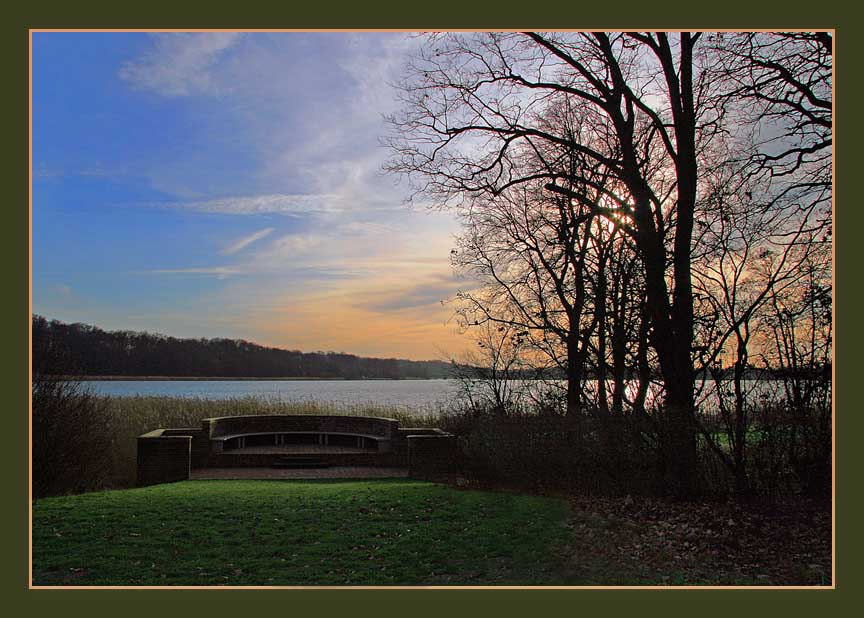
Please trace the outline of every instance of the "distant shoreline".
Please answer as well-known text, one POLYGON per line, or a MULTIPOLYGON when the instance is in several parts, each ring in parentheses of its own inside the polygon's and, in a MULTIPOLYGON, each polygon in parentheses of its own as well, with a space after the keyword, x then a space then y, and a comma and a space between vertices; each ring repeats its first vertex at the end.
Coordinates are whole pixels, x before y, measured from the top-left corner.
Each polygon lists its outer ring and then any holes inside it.
POLYGON ((201 377, 193 376, 189 377, 175 376, 64 376, 81 381, 401 381, 420 380, 424 381, 435 380, 446 380, 452 378, 431 378, 415 377, 393 378, 369 378, 321 377, 201 377))

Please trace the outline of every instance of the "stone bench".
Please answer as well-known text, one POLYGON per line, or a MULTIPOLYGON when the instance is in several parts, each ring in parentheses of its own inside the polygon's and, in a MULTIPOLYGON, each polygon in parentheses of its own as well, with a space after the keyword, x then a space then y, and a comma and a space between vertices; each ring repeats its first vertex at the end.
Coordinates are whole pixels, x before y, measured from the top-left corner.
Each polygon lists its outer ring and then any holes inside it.
POLYGON ((366 448, 372 443, 378 452, 389 452, 393 439, 398 437, 398 421, 384 418, 319 415, 259 415, 255 416, 224 417, 203 420, 204 431, 211 443, 211 452, 222 452, 227 448, 244 448, 247 444, 247 438, 261 436, 273 436, 273 444, 277 446, 289 443, 291 436, 315 436, 315 442, 320 445, 329 445, 332 436, 355 438, 356 448, 366 448))
POLYGON ((158 429, 139 436, 137 441, 138 485, 145 485, 189 479, 191 468, 214 467, 268 467, 286 451, 301 451, 305 449, 282 449, 277 447, 292 444, 316 444, 316 448, 306 449, 333 466, 403 466, 408 468, 411 476, 433 478, 458 467, 459 455, 455 437, 438 429, 426 428, 400 428, 397 420, 387 418, 328 415, 253 415, 202 419, 201 428, 182 428, 158 429))
POLYGON ((330 437, 334 436, 354 438, 356 448, 365 449, 371 442, 379 452, 388 452, 390 445, 391 439, 379 435, 365 434, 351 432, 315 431, 292 431, 290 432, 250 432, 224 435, 212 438, 216 451, 230 450, 226 444, 232 441, 237 441, 230 447, 241 449, 247 447, 247 438, 252 437, 268 436, 272 438, 272 445, 277 446, 283 446, 291 443, 290 436, 314 436, 317 444, 323 446, 330 446, 330 437))

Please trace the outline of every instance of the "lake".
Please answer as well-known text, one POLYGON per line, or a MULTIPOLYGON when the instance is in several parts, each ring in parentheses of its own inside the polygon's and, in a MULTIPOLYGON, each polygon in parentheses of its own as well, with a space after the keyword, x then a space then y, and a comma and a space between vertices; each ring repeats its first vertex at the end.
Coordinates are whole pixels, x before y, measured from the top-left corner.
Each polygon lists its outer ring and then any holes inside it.
POLYGON ((293 402, 316 402, 355 406, 369 404, 385 407, 420 409, 435 409, 448 403, 458 390, 459 381, 443 379, 422 380, 400 380, 182 380, 139 380, 85 381, 94 394, 123 397, 136 396, 165 396, 210 399, 228 399, 248 397, 257 397, 293 402))
MULTIPOLYGON (((292 402, 306 402, 329 403, 347 407, 371 405, 376 407, 395 408, 418 412, 436 411, 452 402, 460 389, 460 381, 451 379, 405 379, 401 380, 134 380, 84 381, 95 394, 120 397, 137 396, 162 396, 225 400, 234 398, 255 397, 292 402)), ((751 397, 763 400, 778 400, 782 395, 782 382, 770 380, 744 380, 751 397)), ((708 408, 716 408, 716 396, 711 387, 697 397, 697 403, 708 408)), ((590 388, 596 383, 588 380, 585 387, 590 388)), ((634 381, 630 386, 634 391, 637 385, 634 381)), ((649 393, 649 404, 655 394, 649 393)))

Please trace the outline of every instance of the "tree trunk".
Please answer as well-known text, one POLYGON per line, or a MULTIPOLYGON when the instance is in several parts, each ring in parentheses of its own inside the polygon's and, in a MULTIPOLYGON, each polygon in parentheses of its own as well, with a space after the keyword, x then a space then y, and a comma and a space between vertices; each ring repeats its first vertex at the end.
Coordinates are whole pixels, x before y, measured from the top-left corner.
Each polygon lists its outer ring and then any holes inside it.
POLYGON ((743 498, 749 493, 749 482, 746 470, 746 445, 747 423, 743 382, 748 360, 746 341, 739 332, 737 336, 737 352, 736 361, 734 366, 733 383, 735 399, 734 406, 734 430, 733 453, 735 484, 736 497, 743 498))
POLYGON ((667 425, 667 485, 673 496, 686 497, 694 495, 698 492, 697 479, 697 466, 696 431, 693 412, 694 408, 692 380, 687 380, 685 375, 680 377, 665 379, 667 391, 665 410, 667 425))
POLYGON ((580 352, 578 333, 570 332, 567 343, 567 415, 574 417, 578 417, 581 413, 582 364, 583 356, 580 352))
POLYGON ((609 413, 609 408, 607 390, 607 365, 606 361, 607 351, 607 334, 608 322, 606 302, 607 298, 607 281, 605 265, 606 259, 605 254, 599 257, 595 298, 595 314, 597 326, 597 402, 599 411, 605 418, 609 413))

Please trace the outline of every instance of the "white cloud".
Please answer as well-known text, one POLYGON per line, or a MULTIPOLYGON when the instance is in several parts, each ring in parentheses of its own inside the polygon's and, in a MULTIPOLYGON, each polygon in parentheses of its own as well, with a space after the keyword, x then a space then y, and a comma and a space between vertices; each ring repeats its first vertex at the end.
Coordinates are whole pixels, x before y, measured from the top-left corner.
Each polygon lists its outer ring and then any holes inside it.
POLYGON ((276 229, 271 227, 269 228, 265 228, 247 236, 241 238, 232 243, 220 252, 224 255, 233 255, 255 242, 264 238, 271 234, 276 229))
POLYGON ((216 105, 203 101, 204 112, 193 117, 196 134, 206 136, 174 156, 156 162, 146 173, 155 189, 195 203, 186 206, 197 211, 234 214, 366 211, 399 209, 404 197, 403 190, 379 173, 387 154, 378 140, 386 131, 381 115, 395 110, 396 96, 389 84, 398 80, 406 52, 419 42, 406 33, 254 33, 245 35, 240 45, 233 39, 198 39, 202 34, 157 35, 153 47, 123 67, 122 76, 146 90, 174 97, 205 92, 223 94, 216 105), (234 173, 235 165, 216 177, 207 174, 221 158, 238 155, 244 158, 242 173, 234 173), (221 195, 252 196, 193 202, 221 195), (206 147, 211 140, 217 147, 206 147))
POLYGON ((291 268, 295 268, 299 265, 297 261, 301 256, 307 257, 311 251, 321 246, 325 240, 322 236, 315 234, 289 234, 277 239, 271 243, 264 249, 260 250, 250 257, 250 263, 255 269, 265 270, 291 268))
MULTIPOLYGON (((313 234, 288 234, 270 242, 264 247, 246 253, 233 265, 141 270, 133 274, 158 275, 194 275, 213 276, 223 280, 236 275, 253 275, 268 273, 290 272, 294 275, 320 276, 326 279, 335 275, 340 276, 347 274, 330 272, 325 268, 319 269, 317 263, 309 263, 310 254, 326 241, 323 237, 313 234)), ((267 228, 249 236, 240 239, 221 253, 232 256, 246 246, 271 234, 275 228, 267 228)))
POLYGON ((380 313, 411 311, 423 308, 434 311, 443 303, 454 298, 457 293, 475 287, 477 283, 464 279, 458 278, 451 273, 443 272, 433 272, 418 280, 417 276, 412 280, 403 280, 389 289, 366 292, 357 295, 355 306, 380 313))
POLYGON ((219 279, 224 279, 228 277, 243 272, 239 269, 230 267, 205 267, 201 268, 162 269, 141 271, 141 274, 157 274, 180 275, 202 275, 215 276, 219 279))
POLYGON ((275 214, 301 214, 315 212, 338 212, 344 209, 345 203, 338 195, 320 194, 271 194, 267 195, 230 197, 203 201, 177 202, 164 203, 155 205, 171 208, 181 208, 204 213, 239 215, 275 214))
POLYGON ((214 69, 223 53, 236 44, 242 35, 238 33, 216 32, 212 33, 162 33, 151 35, 155 46, 143 54, 138 60, 125 63, 119 73, 120 77, 139 89, 153 92, 166 97, 180 97, 195 94, 214 94, 220 92, 222 85, 214 69))

